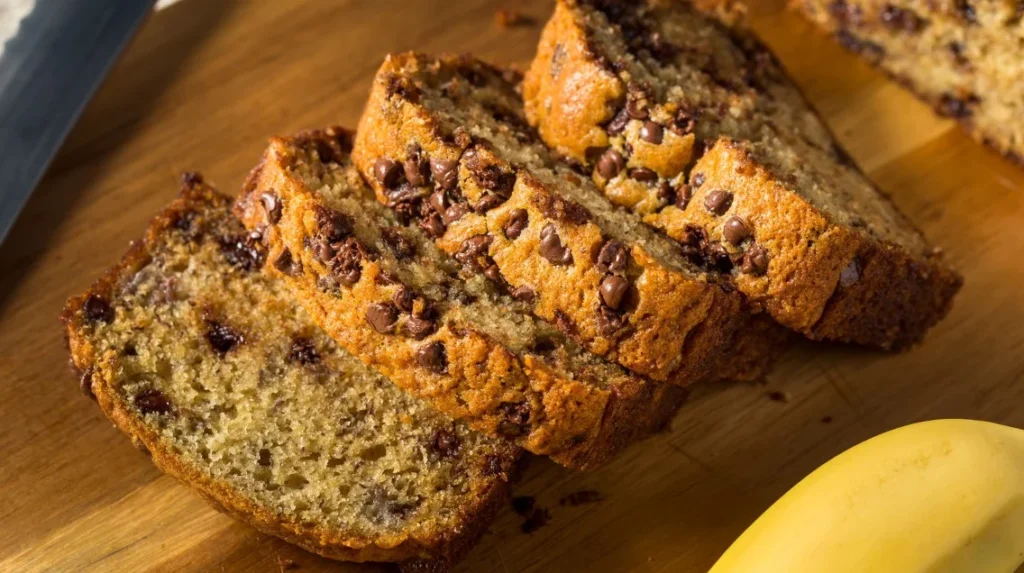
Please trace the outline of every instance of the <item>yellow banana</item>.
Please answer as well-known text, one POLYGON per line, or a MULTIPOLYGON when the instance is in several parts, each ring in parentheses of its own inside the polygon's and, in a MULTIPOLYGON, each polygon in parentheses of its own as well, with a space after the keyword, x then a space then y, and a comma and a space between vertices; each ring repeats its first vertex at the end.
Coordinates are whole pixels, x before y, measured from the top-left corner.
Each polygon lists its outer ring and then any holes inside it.
POLYGON ((875 437, 833 458, 799 483, 773 505, 740 536, 713 567, 710 573, 1013 573, 1024 561, 1024 430, 979 421, 961 420, 939 420, 910 425, 875 437))

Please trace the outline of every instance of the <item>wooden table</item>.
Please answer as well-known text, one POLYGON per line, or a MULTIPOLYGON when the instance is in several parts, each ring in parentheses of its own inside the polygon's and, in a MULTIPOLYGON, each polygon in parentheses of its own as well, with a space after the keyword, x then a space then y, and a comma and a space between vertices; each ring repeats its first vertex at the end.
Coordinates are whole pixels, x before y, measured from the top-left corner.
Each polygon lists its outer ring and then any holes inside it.
MULTIPOLYGON (((373 571, 373 566, 335 565, 297 550, 215 512, 171 478, 163 476, 80 393, 68 369, 57 316, 67 296, 82 290, 140 234, 149 216, 175 194, 178 172, 198 168, 225 190, 236 190, 269 136, 334 122, 355 123, 373 73, 386 52, 405 49, 470 51, 496 61, 528 61, 540 24, 499 31, 492 22, 497 7, 514 7, 542 22, 551 9, 548 0, 289 1, 184 0, 152 17, 78 124, 0 252, 0 525, 0 571, 110 571, 279 571, 280 559, 295 560, 303 571, 373 571)), ((753 20, 850 150, 900 207, 947 251, 967 279, 954 311, 916 350, 898 356, 809 343, 791 351, 764 385, 723 385, 685 409, 670 432, 637 446, 602 471, 579 475, 535 459, 517 491, 551 510, 550 523, 531 534, 520 532, 521 518, 507 509, 461 568, 465 571, 703 571, 753 519, 806 473, 845 448, 890 428, 928 418, 971 417, 1024 426, 1024 172, 968 140, 952 123, 935 118, 926 107, 801 22, 776 0, 760 2, 753 20), (563 494, 596 489, 604 500, 574 507, 557 504, 563 494), (783 392, 789 401, 769 400, 772 391, 783 392)))

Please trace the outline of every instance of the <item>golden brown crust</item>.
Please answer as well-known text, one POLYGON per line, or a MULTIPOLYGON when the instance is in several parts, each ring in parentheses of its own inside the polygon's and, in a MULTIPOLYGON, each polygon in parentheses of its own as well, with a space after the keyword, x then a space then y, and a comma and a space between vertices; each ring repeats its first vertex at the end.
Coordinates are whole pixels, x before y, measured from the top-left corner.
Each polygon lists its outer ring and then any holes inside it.
MULTIPOLYGON (((811 338, 844 341, 896 350, 915 342, 948 312, 962 279, 938 255, 897 245, 852 222, 838 222, 800 193, 795 180, 779 176, 745 144, 722 137, 704 142, 711 149, 694 159, 693 132, 683 137, 666 127, 657 145, 646 144, 637 132, 640 122, 630 121, 617 137, 627 139, 630 151, 621 168, 607 171, 618 174, 637 167, 651 169, 673 193, 668 201, 655 204, 651 185, 627 176, 606 178, 588 155, 590 147, 602 150, 614 144, 607 131, 627 88, 607 54, 598 54, 579 0, 560 0, 542 35, 538 52, 522 84, 528 118, 548 144, 567 156, 594 167, 594 178, 613 201, 643 215, 645 222, 695 251, 695 256, 708 258, 709 246, 727 252, 731 261, 723 265, 741 291, 755 307, 764 308, 776 321, 811 338), (870 258, 877 273, 881 264, 891 265, 887 272, 898 282, 881 287, 874 281, 858 280, 858 267, 870 258), (732 204, 716 215, 705 205, 709 194, 728 192, 732 204), (724 225, 736 216, 750 235, 735 239, 735 247, 724 235, 724 225), (755 269, 747 259, 755 249, 763 249, 762 265, 755 269)), ((804 98, 775 66, 765 65, 766 73, 794 106, 806 110, 798 115, 833 151, 836 163, 849 163, 804 98)), ((876 191, 872 201, 913 239, 907 243, 922 243, 919 232, 897 212, 884 195, 876 191)), ((734 103, 742 114, 752 110, 760 88, 755 80, 755 89, 728 93, 744 104, 734 103)), ((650 118, 662 122, 666 111, 678 102, 658 102, 649 108, 650 118)), ((794 143, 794 149, 806 148, 821 160, 820 143, 794 143)), ((752 44, 744 31, 712 34, 752 44)), ((836 167, 838 186, 851 182, 848 168, 836 167)), ((635 10, 624 3, 606 2, 622 13, 635 10)), ((665 11, 665 2, 649 0, 649 5, 665 11)), ((770 61, 770 53, 763 49, 760 60, 770 61)), ((776 132, 778 126, 769 121, 766 130, 776 132)), ((724 127, 731 120, 716 119, 724 127)), ((720 26, 708 20, 706 28, 720 26)), ((751 48, 733 48, 744 53, 751 48)))
POLYGON ((152 220, 143 240, 134 243, 126 255, 85 293, 69 300, 61 316, 74 368, 83 373, 83 389, 94 398, 107 417, 141 449, 150 456, 157 467, 190 487, 217 509, 258 529, 328 558, 349 561, 382 561, 417 563, 424 560, 435 561, 441 566, 455 561, 469 549, 486 529, 508 496, 507 475, 512 472, 517 454, 511 446, 495 458, 501 467, 494 468, 499 475, 491 479, 477 479, 470 497, 473 502, 462 508, 459 530, 405 532, 370 538, 318 526, 310 527, 291 521, 256 503, 226 482, 213 478, 175 452, 170 444, 132 410, 114 386, 116 373, 112 371, 109 357, 99 356, 85 333, 83 306, 92 294, 107 299, 128 279, 149 261, 151 248, 162 240, 162 236, 181 214, 204 209, 228 209, 230 201, 201 182, 201 178, 193 173, 183 177, 182 196, 152 220))
MULTIPOLYGON (((289 167, 300 161, 297 150, 303 141, 326 145, 347 132, 340 127, 286 139, 274 138, 261 163, 246 185, 247 193, 237 204, 241 217, 249 228, 266 228, 263 235, 268 246, 268 261, 274 261, 286 247, 301 263, 302 270, 295 277, 273 270, 292 290, 317 323, 351 353, 380 370, 402 388, 432 403, 435 407, 485 433, 512 438, 529 451, 548 456, 569 468, 588 469, 606 462, 623 446, 664 426, 686 396, 680 388, 664 389, 619 370, 600 387, 576 378, 531 354, 517 354, 483 333, 453 311, 439 316, 437 330, 419 341, 396 333, 381 333, 369 325, 364 315, 370 304, 390 302, 400 287, 394 277, 380 281, 385 270, 377 260, 362 259, 359 279, 350 286, 339 286, 341 297, 325 291, 317 285, 332 273, 306 245, 309 238, 317 234, 316 212, 332 208, 289 167), (419 348, 437 342, 443 343, 449 364, 446 373, 433 372, 416 360, 419 348), (524 434, 508 433, 508 404, 529 404, 529 423, 518 427, 524 434), (282 199, 280 223, 267 226, 266 213, 258 197, 271 192, 282 199)), ((349 185, 362 185, 355 173, 335 164, 337 173, 350 176, 349 185)))
MULTIPOLYGON (((469 212, 449 225, 436 242, 446 253, 457 253, 467 239, 485 234, 493 238, 488 253, 512 288, 527 287, 537 292, 534 314, 558 325, 593 352, 653 379, 684 385, 712 375, 743 320, 740 297, 707 280, 701 272, 685 273, 666 265, 639 243, 629 244, 636 309, 627 315, 629 334, 625 336, 606 335, 601 327, 599 290, 604 276, 596 257, 608 240, 608 234, 583 207, 567 210, 580 215, 562 216, 563 199, 538 175, 523 166, 518 168, 508 199, 484 213, 469 212), (553 264, 540 251, 543 230, 550 226, 572 254, 572 265, 553 264), (525 212, 529 224, 517 237, 507 237, 503 229, 513 212, 525 212)), ((404 161, 408 144, 415 141, 429 157, 463 162, 470 151, 495 166, 510 167, 501 152, 492 153, 469 137, 445 137, 444 119, 410 95, 424 91, 424 78, 482 66, 479 62, 457 57, 432 58, 418 53, 389 55, 378 73, 360 123, 352 159, 373 187, 382 203, 389 201, 385 189, 372 175, 373 166, 380 157, 404 161)), ((461 179, 462 191, 471 201, 478 197, 472 183, 461 179)), ((600 79, 581 73, 580 90, 589 89, 600 79)), ((590 183, 568 173, 565 184, 583 186, 588 193, 590 183)), ((590 138, 590 134, 575 132, 564 137, 590 138)))

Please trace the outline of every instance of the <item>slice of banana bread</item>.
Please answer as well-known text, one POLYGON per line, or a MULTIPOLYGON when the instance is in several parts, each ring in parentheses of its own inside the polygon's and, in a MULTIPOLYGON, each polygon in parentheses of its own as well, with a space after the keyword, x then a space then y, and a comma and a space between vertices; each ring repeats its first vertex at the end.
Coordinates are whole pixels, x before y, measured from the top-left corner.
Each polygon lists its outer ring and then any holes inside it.
POLYGON ((394 561, 413 569, 426 563, 441 571, 473 544, 507 496, 507 481, 520 452, 506 442, 476 433, 395 387, 392 383, 337 347, 289 297, 284 286, 258 272, 266 252, 230 213, 230 202, 190 174, 185 178, 182 196, 153 221, 143 241, 135 244, 122 261, 85 294, 69 300, 63 316, 73 364, 81 373, 82 390, 163 470, 195 489, 215 507, 262 530, 330 558, 359 561, 394 561))
POLYGON ((515 293, 528 292, 534 314, 551 322, 593 351, 643 375, 684 385, 715 372, 750 319, 732 285, 695 267, 675 244, 647 228, 637 216, 615 208, 588 179, 556 159, 527 124, 512 74, 468 57, 432 57, 414 52, 388 56, 377 74, 356 138, 352 160, 375 189, 378 199, 392 208, 402 221, 421 227, 445 252, 471 261, 474 267, 515 293))
MULTIPOLYGON (((604 462, 625 445, 665 426, 685 397, 683 388, 649 382, 578 347, 554 327, 529 315, 526 304, 502 293, 491 271, 463 273, 463 266, 481 265, 487 241, 476 242, 452 258, 440 251, 421 230, 400 225, 390 210, 378 202, 350 161, 351 134, 340 127, 274 139, 247 183, 237 209, 246 225, 262 235, 268 247, 268 265, 291 289, 317 322, 345 348, 392 379, 397 385, 434 404, 438 409, 485 433, 502 436, 571 468, 586 469, 604 462)), ((426 159, 407 164, 410 177, 426 176, 426 159)), ((530 295, 522 289, 515 294, 521 299, 530 295)))
POLYGON ((585 166, 612 201, 644 217, 644 221, 674 238, 698 265, 731 275, 738 289, 782 324, 814 338, 900 349, 920 339, 948 310, 962 280, 924 238, 848 158, 770 52, 746 32, 726 26, 683 1, 559 0, 522 87, 528 118, 549 145, 585 166))
POLYGON ((1024 9, 1024 0, 896 0, 791 0, 811 21, 832 34, 844 47, 860 54, 913 91, 939 113, 959 120, 974 137, 1024 166, 1024 9))

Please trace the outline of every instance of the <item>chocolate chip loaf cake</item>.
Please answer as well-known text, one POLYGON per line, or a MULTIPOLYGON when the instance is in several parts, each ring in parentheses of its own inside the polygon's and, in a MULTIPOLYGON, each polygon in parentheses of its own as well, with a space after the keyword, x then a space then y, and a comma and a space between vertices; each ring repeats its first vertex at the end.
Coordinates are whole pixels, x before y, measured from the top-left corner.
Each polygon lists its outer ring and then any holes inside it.
POLYGON ((217 508, 262 530, 327 557, 345 560, 399 562, 410 569, 429 564, 428 570, 443 570, 470 547, 506 498, 507 481, 520 452, 506 442, 476 433, 405 393, 336 346, 287 295, 285 286, 258 272, 267 253, 230 213, 230 203, 192 175, 186 178, 183 196, 153 221, 145 237, 90 291, 69 301, 63 317, 74 366, 81 371, 82 390, 97 401, 105 414, 164 470, 199 492, 217 508))
MULTIPOLYGON (((246 226, 261 234, 268 247, 268 264, 321 326, 354 355, 383 372, 399 386, 435 405, 438 409, 486 433, 512 440, 535 453, 548 455, 563 465, 583 470, 601 464, 627 444, 665 426, 685 397, 684 389, 649 382, 585 351, 549 324, 530 316, 526 303, 501 292, 492 271, 465 272, 461 263, 478 264, 489 246, 483 237, 451 258, 435 246, 423 230, 401 226, 393 212, 378 202, 350 161, 351 134, 340 127, 272 140, 259 166, 252 173, 238 207, 246 226)), ((413 164, 409 177, 427 176, 425 159, 421 170, 413 164)))
POLYGON ((637 216, 615 208, 589 180, 556 159, 527 124, 513 76, 469 57, 432 57, 415 53, 390 55, 379 70, 357 134, 352 158, 381 201, 393 210, 401 222, 420 228, 441 248, 528 304, 533 312, 596 353, 653 379, 683 384, 714 374, 751 318, 729 284, 693 265, 674 243, 648 229, 637 216))
POLYGON ((694 263, 731 279, 737 288, 779 322, 814 339, 845 341, 889 349, 902 348, 916 341, 947 312, 962 281, 924 237, 857 168, 840 147, 771 54, 750 35, 707 16, 685 1, 559 0, 522 87, 528 118, 552 148, 585 166, 607 197, 673 238, 694 263))
POLYGON ((791 0, 810 20, 833 35, 844 47, 860 54, 902 83, 935 108, 938 113, 957 119, 973 136, 1024 166, 1024 1, 1018 0, 791 0))

